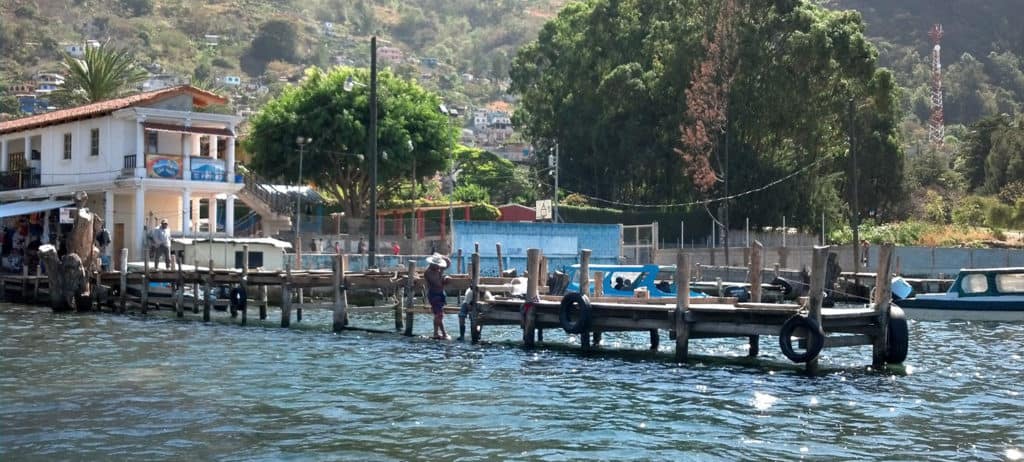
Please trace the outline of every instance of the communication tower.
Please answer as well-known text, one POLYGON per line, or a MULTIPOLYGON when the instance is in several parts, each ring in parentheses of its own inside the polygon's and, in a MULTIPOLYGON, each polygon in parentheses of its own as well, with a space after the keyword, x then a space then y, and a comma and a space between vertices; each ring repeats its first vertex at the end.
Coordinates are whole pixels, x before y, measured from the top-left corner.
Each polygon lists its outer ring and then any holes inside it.
POLYGON ((943 29, 941 24, 934 24, 929 34, 933 44, 932 59, 932 80, 931 103, 931 112, 928 124, 928 140, 930 145, 934 147, 943 147, 944 143, 944 119, 943 102, 942 79, 942 71, 940 57, 940 43, 943 36, 943 29))

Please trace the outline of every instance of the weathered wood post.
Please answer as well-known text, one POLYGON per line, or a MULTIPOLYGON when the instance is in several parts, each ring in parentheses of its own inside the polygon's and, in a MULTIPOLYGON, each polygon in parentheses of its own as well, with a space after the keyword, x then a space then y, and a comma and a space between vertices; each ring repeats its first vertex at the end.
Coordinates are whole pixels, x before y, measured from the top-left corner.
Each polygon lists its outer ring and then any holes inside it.
POLYGON ((199 261, 196 259, 194 262, 193 289, 193 304, 192 311, 194 315, 200 313, 200 304, 205 303, 204 296, 200 291, 200 282, 202 279, 202 275, 200 271, 199 261))
MULTIPOLYGON (((603 287, 604 273, 600 271, 596 271, 593 276, 592 280, 593 286, 593 294, 595 299, 604 296, 603 287)), ((592 345, 597 346, 601 344, 602 340, 602 332, 595 329, 592 333, 592 345)))
MULTIPOLYGON (((758 303, 762 302, 762 281, 763 259, 763 244, 756 240, 751 245, 750 249, 749 270, 749 279, 751 295, 751 302, 758 303)), ((756 357, 759 352, 759 335, 752 335, 748 337, 749 344, 748 357, 756 357)))
POLYGON ((347 260, 340 254, 335 257, 334 279, 333 281, 334 291, 333 332, 337 333, 342 331, 347 323, 347 290, 346 286, 345 273, 347 269, 347 260))
POLYGON ((40 284, 42 277, 42 264, 37 262, 34 281, 33 293, 32 298, 34 302, 39 301, 40 284))
POLYGON ((241 290, 241 325, 246 325, 247 321, 248 286, 249 268, 250 261, 249 258, 249 248, 248 244, 243 244, 242 278, 240 282, 241 290))
POLYGON ((460 247, 457 252, 457 270, 458 274, 464 274, 463 271, 464 267, 463 256, 463 251, 460 247))
MULTIPOLYGON (((127 248, 122 248, 120 255, 120 285, 119 289, 120 295, 120 313, 124 315, 127 311, 126 306, 128 290, 127 281, 127 272, 128 250, 127 248)), ((54 290, 52 287, 50 290, 54 290)))
POLYGON ((471 256, 471 283, 472 293, 470 319, 470 328, 471 342, 476 343, 480 341, 482 328, 481 324, 479 303, 480 295, 479 282, 480 284, 480 256, 478 251, 471 256))
POLYGON ((891 289, 891 281, 892 277, 891 270, 893 247, 892 243, 885 243, 879 249, 878 266, 876 272, 875 297, 874 308, 878 318, 878 333, 873 337, 872 360, 873 368, 878 369, 884 367, 886 354, 888 349, 887 340, 888 327, 892 294, 891 289))
POLYGON ((259 306, 259 318, 261 321, 267 319, 267 313, 269 301, 268 300, 268 289, 266 284, 260 284, 259 289, 259 295, 260 299, 259 306))
MULTIPOLYGON (((580 254, 580 271, 579 278, 580 294, 589 297, 591 292, 590 291, 589 259, 592 253, 593 252, 589 249, 581 249, 580 254)), ((590 332, 585 331, 580 334, 581 347, 588 350, 591 346, 590 337, 591 339, 590 332)))
POLYGON ((523 320, 523 340, 525 346, 530 347, 534 346, 535 342, 536 326, 536 310, 534 305, 539 301, 539 290, 538 286, 540 275, 539 271, 540 255, 540 250, 535 248, 529 248, 527 251, 527 291, 524 305, 523 320))
POLYGON ((405 310, 405 318, 404 335, 408 336, 412 336, 413 332, 413 325, 414 315, 413 311, 414 303, 414 290, 416 283, 416 270, 417 264, 415 260, 408 260, 408 264, 405 291, 406 291, 405 310))
POLYGON ((499 241, 496 245, 497 266, 498 272, 497 277, 501 277, 503 274, 504 267, 502 255, 502 246, 499 241))
POLYGON ((206 322, 210 321, 211 311, 212 305, 216 302, 216 297, 212 296, 213 266, 214 263, 212 258, 208 260, 208 269, 204 284, 205 290, 204 296, 205 300, 203 311, 203 321, 206 322))
POLYGON ((281 303, 281 327, 286 328, 290 326, 291 306, 292 301, 291 276, 291 263, 286 258, 285 265, 286 274, 284 282, 282 286, 281 303))
POLYGON ((144 256, 143 261, 143 272, 141 286, 141 295, 140 299, 141 305, 141 312, 143 315, 147 314, 148 306, 148 302, 149 282, 150 278, 149 271, 149 252, 143 252, 144 256))
MULTIPOLYGON (((821 326, 821 310, 824 297, 824 290, 826 275, 829 246, 815 246, 812 255, 812 271, 809 291, 808 312, 808 317, 821 326)), ((806 371, 810 374, 816 374, 818 370, 818 358, 816 357, 806 363, 806 371)))
POLYGON ((688 354, 689 326, 686 320, 686 316, 690 305, 690 281, 691 255, 681 251, 677 255, 677 293, 676 308, 674 314, 674 327, 676 344, 675 355, 676 362, 686 362, 688 354))
POLYGON ((544 293, 549 293, 551 288, 547 287, 548 283, 548 262, 547 258, 543 254, 543 250, 539 249, 541 253, 539 258, 539 262, 538 277, 539 285, 545 287, 544 293))
POLYGON ((393 309, 394 313, 395 332, 404 331, 404 307, 406 295, 412 291, 405 286, 401 286, 398 299, 393 309))
POLYGON ((176 297, 175 304, 176 318, 184 318, 184 277, 182 267, 182 263, 180 259, 175 258, 175 261, 177 289, 175 296, 176 297))

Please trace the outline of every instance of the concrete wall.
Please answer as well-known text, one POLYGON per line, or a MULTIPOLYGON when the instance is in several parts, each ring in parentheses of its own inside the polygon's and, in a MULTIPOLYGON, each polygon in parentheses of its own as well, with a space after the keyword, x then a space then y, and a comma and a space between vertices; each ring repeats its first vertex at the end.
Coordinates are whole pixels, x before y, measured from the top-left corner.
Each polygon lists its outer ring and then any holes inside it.
MULTIPOLYGON (((899 269, 893 269, 906 277, 925 277, 954 276, 963 268, 973 268, 1019 266, 1024 266, 1024 250, 1014 249, 983 249, 916 247, 895 247, 893 264, 899 269)), ((769 269, 777 262, 782 268, 797 269, 811 266, 812 247, 774 247, 765 249, 764 266, 769 269)), ((724 248, 686 248, 686 252, 693 256, 693 263, 722 266, 726 264, 724 248)), ((838 262, 843 271, 853 271, 853 251, 850 245, 832 248, 838 255, 838 262)), ((741 247, 730 248, 728 266, 747 266, 749 259, 749 250, 741 247)), ((873 244, 868 250, 868 259, 866 267, 862 265, 860 272, 874 272, 878 262, 879 246, 873 244)), ((678 249, 662 249, 658 253, 656 262, 660 264, 675 265, 678 249)))
POLYGON ((525 269, 527 248, 541 248, 548 259, 549 270, 554 270, 576 263, 580 249, 589 249, 593 251, 591 258, 591 263, 618 264, 621 238, 621 229, 619 225, 491 222, 477 222, 455 221, 455 254, 461 248, 468 265, 475 243, 480 243, 481 265, 481 274, 487 276, 497 275, 498 264, 495 243, 502 243, 503 268, 507 269, 514 268, 521 274, 525 269))

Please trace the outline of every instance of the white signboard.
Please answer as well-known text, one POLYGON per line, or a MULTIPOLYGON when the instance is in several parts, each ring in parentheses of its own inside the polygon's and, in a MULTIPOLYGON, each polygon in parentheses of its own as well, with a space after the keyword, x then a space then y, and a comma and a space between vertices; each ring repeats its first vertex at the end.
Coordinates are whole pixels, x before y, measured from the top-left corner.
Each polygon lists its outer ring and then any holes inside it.
POLYGON ((535 218, 538 220, 544 220, 552 218, 552 200, 537 200, 535 206, 535 218))
POLYGON ((61 207, 59 210, 59 220, 61 224, 74 224, 74 218, 77 208, 73 207, 61 207))

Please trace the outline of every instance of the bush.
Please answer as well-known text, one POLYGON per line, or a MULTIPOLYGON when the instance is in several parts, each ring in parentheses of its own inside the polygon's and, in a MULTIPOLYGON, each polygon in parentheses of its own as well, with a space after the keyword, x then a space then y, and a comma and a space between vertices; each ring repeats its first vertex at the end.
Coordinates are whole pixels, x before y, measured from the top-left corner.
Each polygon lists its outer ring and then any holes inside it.
POLYGON ((985 211, 985 222, 989 227, 996 228, 1012 228, 1014 220, 1014 208, 1008 205, 997 203, 992 203, 985 211))
POLYGON ((961 201, 952 211, 952 222, 957 225, 965 226, 974 225, 979 225, 984 223, 985 217, 984 208, 985 202, 983 198, 976 196, 970 196, 961 201))
POLYGON ((148 15, 152 13, 154 8, 153 0, 121 0, 122 7, 133 17, 148 15))
POLYGON ((926 219, 934 223, 945 224, 949 223, 947 202, 941 195, 934 191, 928 190, 926 196, 926 200, 924 206, 926 219))
POLYGON ((222 57, 216 57, 211 61, 211 65, 226 69, 233 69, 234 65, 226 59, 222 57))

